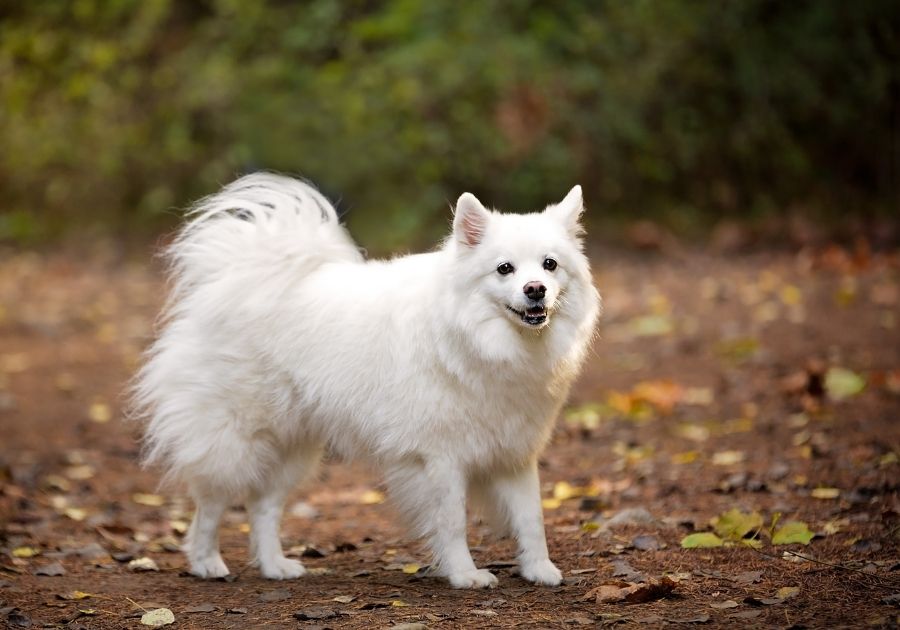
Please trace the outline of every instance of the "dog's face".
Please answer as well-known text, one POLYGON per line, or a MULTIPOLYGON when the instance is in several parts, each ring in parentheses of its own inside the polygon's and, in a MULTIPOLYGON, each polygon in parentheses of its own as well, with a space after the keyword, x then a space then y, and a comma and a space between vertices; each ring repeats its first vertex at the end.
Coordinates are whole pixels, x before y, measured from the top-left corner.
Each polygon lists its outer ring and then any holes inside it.
POLYGON ((471 291, 472 307, 480 309, 479 318, 501 316, 518 326, 537 330, 549 325, 555 313, 565 306, 567 291, 575 278, 583 278, 588 265, 581 248, 579 219, 583 209, 581 188, 577 185, 563 200, 540 213, 517 215, 488 211, 472 194, 464 193, 456 205, 453 234, 459 257, 465 260, 464 268, 466 288, 471 291))

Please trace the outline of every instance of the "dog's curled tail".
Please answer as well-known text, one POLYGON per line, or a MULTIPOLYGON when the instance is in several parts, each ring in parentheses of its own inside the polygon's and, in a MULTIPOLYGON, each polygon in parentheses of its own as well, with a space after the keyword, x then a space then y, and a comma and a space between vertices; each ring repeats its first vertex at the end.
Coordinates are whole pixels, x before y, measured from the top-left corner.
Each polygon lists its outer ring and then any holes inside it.
POLYGON ((244 176, 225 186, 222 190, 200 200, 188 211, 188 221, 165 252, 174 282, 172 298, 178 300, 197 286, 227 275, 241 275, 249 271, 284 272, 299 264, 307 271, 326 261, 362 261, 362 255, 340 223, 337 212, 327 198, 311 185, 302 180, 273 173, 260 172, 244 176))

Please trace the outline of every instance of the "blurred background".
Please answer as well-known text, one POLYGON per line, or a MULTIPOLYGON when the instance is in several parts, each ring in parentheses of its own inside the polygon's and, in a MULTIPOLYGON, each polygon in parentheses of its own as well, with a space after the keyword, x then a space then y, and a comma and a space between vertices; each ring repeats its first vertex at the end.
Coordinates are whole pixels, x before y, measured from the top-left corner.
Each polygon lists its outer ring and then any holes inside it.
POLYGON ((596 232, 652 245, 664 234, 729 241, 736 221, 762 241, 863 236, 874 242, 895 242, 900 154, 900 45, 896 0, 691 2, 683 1, 457 2, 453 0, 311 0, 303 2, 252 0, 74 0, 70 2, 0 2, 0 242, 34 245, 97 232, 125 242, 159 234, 175 226, 181 208, 243 172, 263 168, 304 175, 335 199, 357 238, 373 252, 428 246, 447 229, 448 204, 466 189, 498 208, 530 210, 559 199, 575 182, 584 185, 596 232))

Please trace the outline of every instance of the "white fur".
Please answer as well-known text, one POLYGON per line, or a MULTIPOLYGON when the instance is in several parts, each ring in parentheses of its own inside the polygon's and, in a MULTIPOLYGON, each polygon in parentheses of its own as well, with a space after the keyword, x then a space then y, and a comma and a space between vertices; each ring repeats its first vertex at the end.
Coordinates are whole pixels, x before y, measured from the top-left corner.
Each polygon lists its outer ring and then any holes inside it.
POLYGON ((240 179, 199 203, 169 251, 173 289, 161 332, 135 382, 135 401, 139 415, 146 419, 146 461, 166 468, 168 479, 185 482, 198 507, 185 546, 193 573, 207 578, 229 572, 219 554, 217 532, 223 510, 234 500, 246 501, 251 520, 251 550, 264 576, 278 580, 304 574, 301 563, 284 558, 277 533, 285 496, 294 485, 313 472, 325 448, 347 457, 362 457, 384 469, 388 489, 407 524, 430 544, 438 571, 456 587, 491 587, 498 581, 489 571, 476 569, 466 544, 466 500, 481 498, 499 529, 517 536, 522 576, 536 583, 558 585, 562 576, 547 556, 536 462, 586 353, 601 305, 580 242, 581 189, 576 186, 562 202, 536 214, 509 215, 488 211, 469 193, 460 198, 451 237, 436 252, 365 262, 326 199, 305 182, 270 174, 253 174, 240 179), (506 307, 524 310, 523 284, 534 280, 546 285, 547 323, 531 327, 506 307), (501 262, 513 263, 516 272, 503 276, 496 271, 501 262), (560 264, 552 273, 541 266, 548 255, 560 264))

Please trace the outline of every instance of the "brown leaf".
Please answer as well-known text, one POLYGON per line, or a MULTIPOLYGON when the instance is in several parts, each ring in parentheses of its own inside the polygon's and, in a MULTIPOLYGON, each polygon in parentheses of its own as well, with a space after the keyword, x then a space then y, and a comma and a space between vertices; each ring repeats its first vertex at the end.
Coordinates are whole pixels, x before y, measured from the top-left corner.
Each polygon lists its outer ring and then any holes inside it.
POLYGON ((674 590, 676 583, 667 576, 660 579, 652 578, 646 583, 639 584, 617 580, 606 582, 586 593, 583 599, 595 599, 596 603, 613 603, 617 602, 634 603, 641 603, 663 598, 671 594, 674 590))

